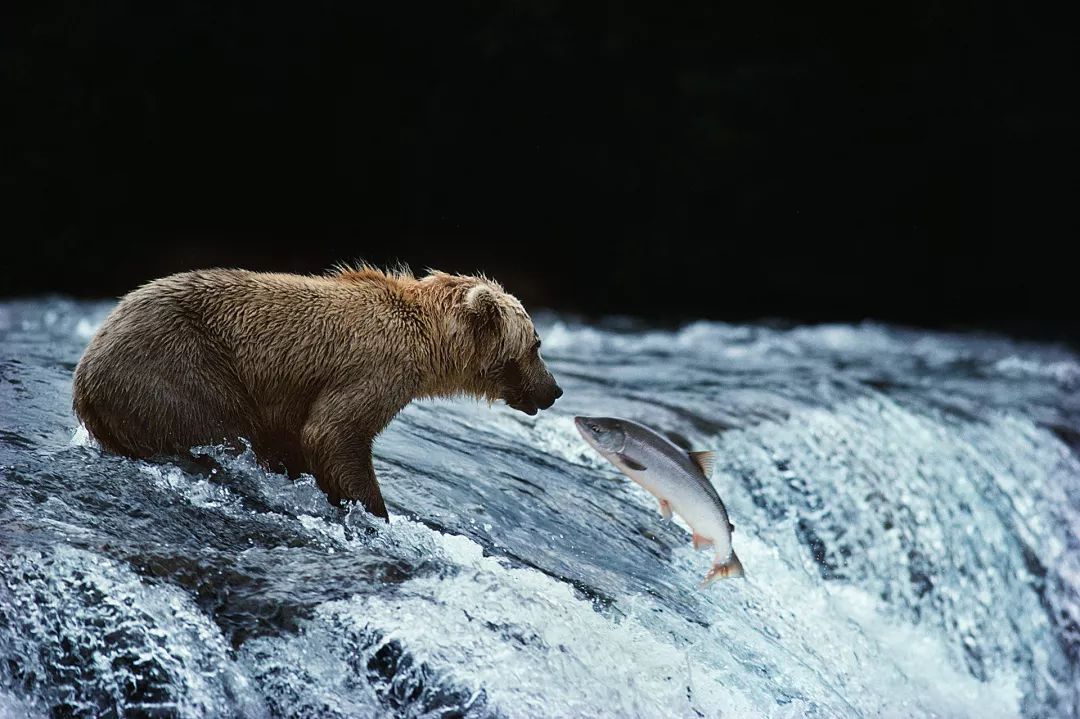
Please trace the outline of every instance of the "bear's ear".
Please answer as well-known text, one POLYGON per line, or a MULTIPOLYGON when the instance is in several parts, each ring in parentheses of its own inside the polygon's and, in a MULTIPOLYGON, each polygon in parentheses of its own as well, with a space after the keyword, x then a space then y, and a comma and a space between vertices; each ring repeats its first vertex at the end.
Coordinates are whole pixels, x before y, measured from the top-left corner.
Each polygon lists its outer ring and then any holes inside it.
POLYGON ((504 322, 503 309, 494 291, 486 285, 476 285, 468 290, 464 299, 463 307, 470 328, 478 345, 482 347, 489 346, 496 343, 502 331, 504 322))

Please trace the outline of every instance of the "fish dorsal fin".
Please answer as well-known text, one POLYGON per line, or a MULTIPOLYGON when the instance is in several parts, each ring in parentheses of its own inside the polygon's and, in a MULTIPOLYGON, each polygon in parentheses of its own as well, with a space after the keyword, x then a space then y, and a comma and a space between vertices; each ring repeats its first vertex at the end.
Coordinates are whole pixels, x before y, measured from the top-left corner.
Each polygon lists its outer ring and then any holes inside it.
POLYGON ((715 452, 711 451, 701 451, 697 452, 689 452, 689 455, 692 460, 702 471, 706 478, 710 477, 715 463, 715 452))

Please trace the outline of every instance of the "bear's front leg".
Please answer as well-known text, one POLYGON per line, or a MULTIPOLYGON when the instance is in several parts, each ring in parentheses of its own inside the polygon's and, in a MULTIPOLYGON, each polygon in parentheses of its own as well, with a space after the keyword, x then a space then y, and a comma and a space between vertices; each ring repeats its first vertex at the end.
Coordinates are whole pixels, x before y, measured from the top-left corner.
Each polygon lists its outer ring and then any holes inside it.
POLYGON ((320 487, 327 494, 331 504, 340 505, 342 500, 360 501, 369 512, 388 521, 388 514, 373 467, 372 456, 372 444, 374 436, 381 427, 374 428, 370 417, 354 404, 347 402, 342 395, 317 401, 302 432, 301 440, 305 458, 320 487))
POLYGON ((374 470, 372 458, 372 439, 353 436, 349 438, 341 438, 339 446, 331 450, 326 458, 313 463, 312 467, 317 467, 315 476, 321 488, 326 492, 331 503, 339 507, 343 500, 359 501, 372 514, 388 521, 388 514, 374 470))

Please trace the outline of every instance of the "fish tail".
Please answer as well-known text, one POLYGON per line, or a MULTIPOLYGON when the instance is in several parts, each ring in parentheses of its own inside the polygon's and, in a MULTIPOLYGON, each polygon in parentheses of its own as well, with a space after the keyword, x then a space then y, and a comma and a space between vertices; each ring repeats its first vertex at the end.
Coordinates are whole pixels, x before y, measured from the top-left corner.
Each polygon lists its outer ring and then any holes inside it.
POLYGON ((741 562, 733 550, 729 556, 724 562, 716 562, 706 576, 700 586, 703 588, 718 578, 735 578, 744 577, 744 570, 741 562))

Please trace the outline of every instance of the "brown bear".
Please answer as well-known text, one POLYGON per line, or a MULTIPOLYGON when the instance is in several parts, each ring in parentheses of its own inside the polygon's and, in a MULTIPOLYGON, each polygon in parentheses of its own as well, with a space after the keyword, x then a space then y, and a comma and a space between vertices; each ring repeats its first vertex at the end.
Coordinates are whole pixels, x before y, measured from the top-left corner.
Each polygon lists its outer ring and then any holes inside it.
POLYGON ((73 385, 74 411, 93 437, 108 451, 138 458, 181 454, 193 446, 247 439, 260 460, 293 476, 310 472, 333 504, 356 499, 377 517, 388 518, 372 463, 372 440, 414 398, 466 395, 505 402, 530 416, 551 406, 563 393, 539 355, 540 340, 523 305, 490 279, 433 272, 418 280, 405 269, 389 273, 364 265, 323 276, 260 273, 226 269, 186 272, 153 281, 125 295, 97 332, 76 368, 73 385))

